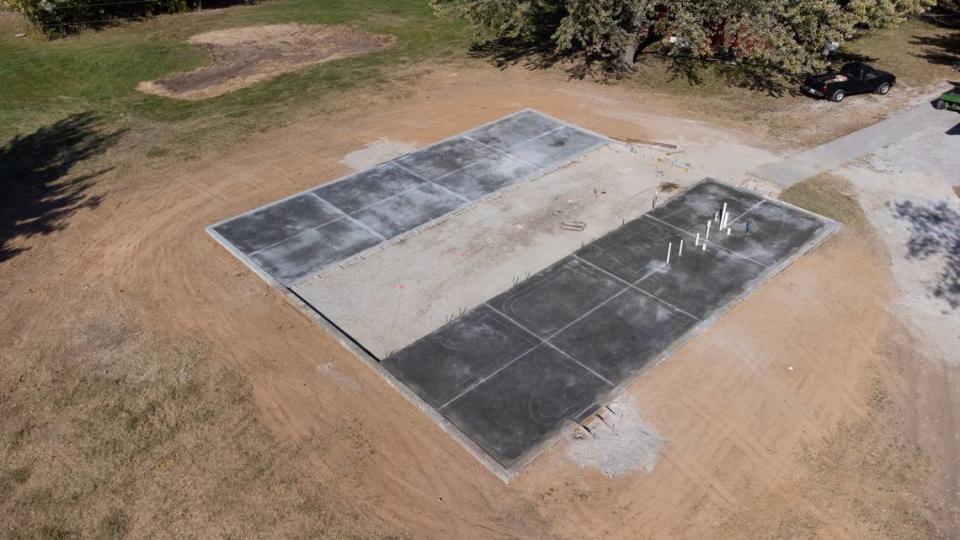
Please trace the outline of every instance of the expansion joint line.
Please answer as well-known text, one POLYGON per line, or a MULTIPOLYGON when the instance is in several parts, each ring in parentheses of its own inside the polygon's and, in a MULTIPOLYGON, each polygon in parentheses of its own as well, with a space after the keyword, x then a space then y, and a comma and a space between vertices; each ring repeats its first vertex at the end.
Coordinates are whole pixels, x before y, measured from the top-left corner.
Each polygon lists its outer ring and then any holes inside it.
POLYGON ((540 338, 540 336, 514 319, 488 303, 484 304, 512 323, 540 341, 534 348, 541 345, 548 346, 582 367, 606 383, 611 386, 616 386, 610 381, 569 354, 552 344, 549 340, 553 338, 574 324, 578 322, 627 290, 623 289, 613 295, 565 325, 545 338, 540 338))
POLYGON ((488 375, 478 380, 442 405, 440 409, 444 408, 525 356, 542 345, 546 345, 560 353, 602 380, 610 386, 615 386, 613 383, 556 346, 548 341, 554 337, 625 292, 628 288, 624 288, 551 334, 544 339, 514 319, 488 303, 482 304, 536 339, 537 343, 488 375))
POLYGON ((538 170, 542 170, 542 167, 517 155, 515 155, 509 151, 524 146, 537 140, 550 135, 568 126, 562 125, 558 127, 526 140, 514 145, 507 150, 500 149, 476 139, 468 135, 464 135, 464 138, 468 139, 496 152, 507 156, 527 164, 538 170))
MULTIPOLYGON (((426 178, 409 168, 404 166, 397 161, 392 162, 399 168, 421 180, 442 190, 468 204, 474 202, 469 199, 432 180, 426 178)), ((476 163, 477 162, 471 162, 471 163, 436 178, 435 180, 439 180, 466 168, 476 163)))
MULTIPOLYGON (((571 256, 581 262, 599 271, 630 288, 646 296, 651 298, 660 303, 699 322, 703 322, 700 318, 695 316, 680 308, 638 287, 634 284, 627 281, 590 262, 583 259, 576 255, 571 256)), ((635 283, 638 283, 661 269, 667 265, 663 265, 656 270, 649 273, 635 283)))

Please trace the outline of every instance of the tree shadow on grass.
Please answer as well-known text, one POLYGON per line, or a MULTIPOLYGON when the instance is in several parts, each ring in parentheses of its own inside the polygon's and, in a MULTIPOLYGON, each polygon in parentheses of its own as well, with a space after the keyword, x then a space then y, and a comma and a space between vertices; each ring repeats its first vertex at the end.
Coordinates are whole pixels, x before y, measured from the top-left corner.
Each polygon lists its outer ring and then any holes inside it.
POLYGON ((99 206, 102 197, 86 194, 94 179, 110 169, 105 169, 77 176, 68 175, 75 165, 103 152, 118 141, 123 132, 104 133, 97 116, 90 112, 71 115, 51 125, 43 127, 28 135, 15 137, 0 148, 0 262, 8 260, 25 250, 12 245, 13 240, 45 235, 64 228, 68 217, 78 209, 99 206))
POLYGON ((931 292, 935 297, 943 299, 954 310, 960 307, 960 214, 951 208, 947 202, 926 205, 914 203, 910 201, 902 201, 894 204, 891 209, 895 218, 907 221, 909 225, 911 236, 907 244, 906 258, 924 260, 938 255, 943 258, 943 268, 933 284, 931 292))
POLYGON ((829 61, 834 68, 839 69, 844 64, 852 62, 859 62, 871 64, 879 61, 881 58, 845 50, 840 50, 830 54, 829 61))
POLYGON ((681 57, 669 57, 670 63, 667 68, 672 80, 679 79, 685 80, 692 85, 700 85, 705 82, 704 75, 709 69, 713 77, 720 79, 727 85, 777 98, 787 95, 795 95, 799 93, 796 89, 799 83, 799 78, 785 73, 774 67, 763 65, 755 65, 737 62, 727 62, 720 60, 709 60, 681 57))
POLYGON ((609 58, 588 54, 582 51, 558 52, 552 43, 545 39, 503 39, 474 44, 469 53, 472 58, 488 61, 501 70, 516 66, 521 66, 529 70, 543 70, 562 65, 565 73, 572 79, 582 80, 587 79, 597 82, 607 84, 626 76, 629 72, 618 68, 609 58))
POLYGON ((468 54, 473 58, 487 60, 501 70, 518 65, 522 65, 526 68, 532 70, 546 69, 552 67, 564 57, 557 53, 554 46, 546 40, 512 39, 507 38, 473 44, 468 54))
MULTIPOLYGON (((631 75, 635 70, 617 63, 614 58, 588 54, 582 51, 558 52, 548 39, 501 39, 473 45, 470 52, 471 57, 488 61, 501 70, 520 65, 529 70, 548 69, 561 64, 565 65, 565 71, 572 79, 588 79, 608 84, 631 75)), ((667 60, 666 68, 673 79, 681 79, 694 86, 703 84, 705 70, 711 70, 713 74, 732 86, 777 97, 790 93, 796 93, 792 89, 798 81, 793 77, 784 74, 772 67, 751 65, 742 63, 730 64, 710 59, 696 59, 678 56, 669 56, 654 52, 639 54, 638 64, 643 63, 646 58, 654 57, 667 60)))
POLYGON ((922 58, 933 64, 960 67, 960 20, 955 20, 951 25, 941 24, 942 28, 952 30, 952 32, 933 36, 914 36, 909 43, 920 48, 920 52, 912 54, 916 57, 922 58))

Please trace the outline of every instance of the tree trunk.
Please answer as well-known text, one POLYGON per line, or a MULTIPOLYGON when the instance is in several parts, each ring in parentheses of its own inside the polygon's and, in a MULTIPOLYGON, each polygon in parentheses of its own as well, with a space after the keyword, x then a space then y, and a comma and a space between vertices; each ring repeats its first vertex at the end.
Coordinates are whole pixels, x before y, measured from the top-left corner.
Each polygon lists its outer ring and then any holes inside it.
POLYGON ((624 49, 621 55, 620 63, 623 67, 630 68, 634 66, 639 45, 639 37, 634 37, 624 49))
POLYGON ((660 41, 662 36, 654 32, 655 27, 652 23, 645 32, 635 32, 630 42, 621 53, 620 64, 629 68, 633 67, 639 54, 649 46, 660 41))

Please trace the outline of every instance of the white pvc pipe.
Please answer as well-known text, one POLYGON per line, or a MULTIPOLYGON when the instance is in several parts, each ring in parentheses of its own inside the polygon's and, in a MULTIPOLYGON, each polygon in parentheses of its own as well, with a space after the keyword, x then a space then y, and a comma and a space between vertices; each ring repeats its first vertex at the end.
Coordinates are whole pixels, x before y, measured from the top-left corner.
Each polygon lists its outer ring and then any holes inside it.
POLYGON ((726 224, 728 219, 727 210, 727 204, 728 203, 724 202, 722 207, 721 216, 721 228, 726 228, 726 224))
POLYGON ((678 253, 678 257, 682 256, 683 251, 684 241, 685 240, 681 239, 679 244, 678 253))
POLYGON ((705 243, 709 238, 710 231, 711 229, 712 221, 708 221, 707 223, 706 232, 704 239, 705 243))
POLYGON ((672 242, 668 243, 668 248, 667 252, 666 263, 669 264, 670 262, 671 253, 672 249, 672 242))
POLYGON ((698 231, 696 234, 695 242, 695 246, 699 246, 700 244, 700 234, 698 231))
POLYGON ((726 229, 726 235, 728 235, 728 237, 731 233, 731 228, 729 227, 727 228, 726 229))

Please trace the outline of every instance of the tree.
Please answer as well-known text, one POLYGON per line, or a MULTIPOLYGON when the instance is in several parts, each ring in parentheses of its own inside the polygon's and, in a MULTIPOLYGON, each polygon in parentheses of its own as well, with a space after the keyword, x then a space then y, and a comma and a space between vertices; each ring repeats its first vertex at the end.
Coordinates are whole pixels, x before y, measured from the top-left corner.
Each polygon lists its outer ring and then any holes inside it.
POLYGON ((822 64, 822 50, 827 43, 843 41, 853 36, 859 28, 881 27, 899 22, 909 15, 923 13, 937 0, 546 0, 430 0, 438 14, 464 18, 476 32, 478 42, 505 39, 549 42, 557 53, 582 52, 620 66, 632 67, 639 54, 659 43, 667 54, 685 58, 719 58, 774 67, 793 74, 822 64))

